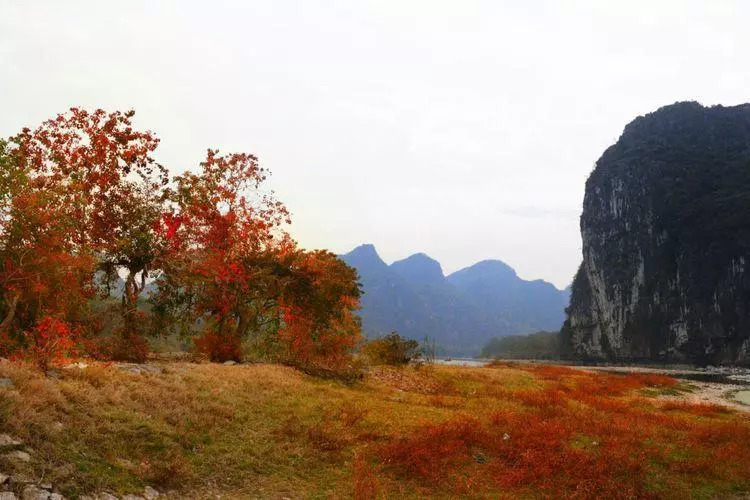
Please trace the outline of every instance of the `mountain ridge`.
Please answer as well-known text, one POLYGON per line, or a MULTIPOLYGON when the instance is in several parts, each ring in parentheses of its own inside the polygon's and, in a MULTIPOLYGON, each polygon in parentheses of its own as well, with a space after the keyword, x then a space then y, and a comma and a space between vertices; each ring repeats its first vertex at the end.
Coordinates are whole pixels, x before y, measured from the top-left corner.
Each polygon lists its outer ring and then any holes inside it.
POLYGON ((361 312, 364 333, 369 337, 380 336, 394 330, 407 337, 422 341, 426 336, 435 341, 446 355, 476 355, 490 339, 505 335, 531 333, 541 330, 558 330, 562 324, 569 293, 543 280, 522 280, 511 266, 498 259, 487 259, 445 275, 439 262, 423 252, 416 253, 387 265, 380 256, 373 244, 363 244, 340 256, 346 263, 357 269, 364 292, 361 312))

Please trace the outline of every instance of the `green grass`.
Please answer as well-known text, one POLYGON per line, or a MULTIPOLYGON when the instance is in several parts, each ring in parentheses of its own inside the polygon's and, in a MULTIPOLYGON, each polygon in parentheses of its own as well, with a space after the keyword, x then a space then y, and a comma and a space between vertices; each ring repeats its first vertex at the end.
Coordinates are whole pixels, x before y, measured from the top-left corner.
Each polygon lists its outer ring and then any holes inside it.
POLYGON ((651 387, 642 389, 641 392, 644 396, 648 397, 671 396, 680 396, 694 392, 697 388, 697 386, 688 382, 681 381, 677 385, 670 387, 651 387))

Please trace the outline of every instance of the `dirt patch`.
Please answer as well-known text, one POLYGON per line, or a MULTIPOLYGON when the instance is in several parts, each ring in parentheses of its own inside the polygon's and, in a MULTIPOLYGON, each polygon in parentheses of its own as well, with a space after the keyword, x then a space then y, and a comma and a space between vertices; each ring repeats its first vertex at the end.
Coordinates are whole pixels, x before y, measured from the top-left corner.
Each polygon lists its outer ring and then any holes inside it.
POLYGON ((652 374, 670 376, 688 382, 690 391, 681 391, 677 394, 662 394, 657 396, 659 400, 682 402, 694 404, 708 404, 723 405, 739 411, 750 412, 750 402, 746 402, 736 396, 740 394, 748 394, 744 397, 750 398, 750 391, 742 387, 744 381, 736 377, 744 376, 744 370, 740 369, 723 370, 717 369, 713 371, 703 369, 665 368, 630 366, 602 366, 590 367, 570 366, 589 371, 628 374, 652 374), (714 377, 727 380, 715 381, 709 377, 714 377), (710 380, 701 380, 705 376, 710 380))
MULTIPOLYGON (((715 383, 695 382, 690 382, 692 391, 680 393, 679 395, 661 395, 657 397, 662 400, 684 402, 694 404, 710 404, 723 405, 735 409, 739 411, 750 412, 750 405, 743 404, 736 399, 737 389, 737 385, 715 383)), ((746 393, 750 394, 750 391, 741 391, 746 393)))
POLYGON ((750 390, 743 390, 737 392, 733 394, 735 400, 739 401, 741 404, 746 405, 746 407, 750 412, 750 390))

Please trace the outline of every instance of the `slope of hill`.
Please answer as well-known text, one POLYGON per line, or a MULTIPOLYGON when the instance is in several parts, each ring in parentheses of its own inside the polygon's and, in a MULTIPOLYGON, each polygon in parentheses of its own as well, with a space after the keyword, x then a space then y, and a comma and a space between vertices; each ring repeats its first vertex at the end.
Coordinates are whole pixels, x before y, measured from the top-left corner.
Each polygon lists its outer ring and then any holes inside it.
POLYGON ((407 337, 422 340, 427 336, 434 339, 443 353, 454 355, 475 355, 493 337, 534 332, 541 330, 557 330, 562 323, 569 293, 541 280, 527 281, 518 277, 513 269, 500 261, 484 261, 445 276, 439 263, 422 252, 388 265, 379 256, 373 244, 365 244, 358 247, 342 257, 347 263, 358 270, 364 291, 361 314, 365 334, 371 338, 395 330, 407 337))
POLYGON ((478 307, 490 315, 493 324, 506 326, 502 333, 528 333, 543 330, 558 330, 564 318, 564 309, 567 305, 568 292, 559 290, 551 284, 542 280, 527 281, 519 278, 511 267, 501 261, 495 260, 485 260, 449 275, 447 279, 460 291, 469 296, 478 307))
POLYGON ((559 332, 547 332, 541 331, 526 335, 512 335, 500 338, 493 338, 482 349, 481 354, 482 358, 512 359, 560 359, 559 332))

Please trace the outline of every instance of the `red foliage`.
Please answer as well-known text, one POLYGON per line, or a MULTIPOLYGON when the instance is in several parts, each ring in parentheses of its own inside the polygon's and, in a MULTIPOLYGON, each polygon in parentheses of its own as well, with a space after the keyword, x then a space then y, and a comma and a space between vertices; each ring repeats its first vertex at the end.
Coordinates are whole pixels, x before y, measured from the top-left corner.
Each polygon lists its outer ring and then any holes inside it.
POLYGON ((13 350, 28 347, 43 365, 49 357, 44 342, 48 329, 53 327, 47 318, 54 317, 70 324, 79 323, 85 315, 88 301, 92 295, 91 279, 95 262, 87 252, 76 252, 67 235, 72 222, 63 209, 60 202, 65 193, 61 186, 48 187, 39 184, 38 179, 30 181, 24 172, 12 185, 3 198, 0 222, 0 305, 0 330, 2 334, 2 349, 8 354, 13 350))
POLYGON ((652 385, 672 386, 675 381, 662 377, 606 375, 575 370, 528 367, 545 385, 540 391, 500 392, 501 397, 521 402, 527 409, 520 411, 494 411, 484 417, 460 416, 438 423, 431 423, 377 448, 376 455, 383 470, 403 479, 415 479, 422 488, 451 495, 475 494, 482 497, 486 492, 504 492, 511 496, 527 496, 579 498, 649 498, 663 495, 647 489, 645 479, 657 464, 665 464, 675 477, 688 482, 697 474, 723 481, 748 480, 747 471, 742 467, 750 458, 750 426, 741 420, 721 421, 721 409, 704 405, 666 404, 662 408, 680 410, 672 413, 659 412, 660 406, 632 395, 632 390, 652 385))
POLYGON ((184 333, 202 323, 204 331, 196 338, 196 348, 216 360, 239 358, 243 339, 273 334, 286 359, 302 365, 320 362, 328 367, 342 364, 358 339, 360 327, 353 313, 360 293, 355 272, 329 252, 303 252, 281 228, 290 219, 284 204, 259 188, 268 175, 253 155, 242 153, 223 155, 210 149, 197 174, 189 172, 176 177, 168 189, 167 170, 151 158, 159 142, 150 131, 137 131, 132 125, 133 112, 90 112, 74 108, 32 130, 26 129, 0 146, 0 332, 9 339, 1 346, 5 352, 26 342, 23 332, 32 331, 44 313, 91 332, 100 330, 103 322, 94 321, 89 301, 104 276, 103 298, 109 298, 109 284, 124 274, 120 322, 107 324, 117 337, 107 345, 85 338, 87 346, 99 344, 109 357, 137 361, 145 359, 148 347, 143 337, 146 327, 166 330, 180 324, 184 333), (159 269, 162 278, 151 318, 146 318, 137 304, 152 269, 159 269))
POLYGON ((138 187, 128 177, 133 176, 144 181, 143 188, 156 190, 167 181, 166 170, 149 157, 160 141, 151 133, 134 130, 131 121, 134 111, 108 113, 100 109, 92 112, 73 107, 69 112, 46 121, 35 130, 26 129, 10 140, 17 146, 13 154, 35 178, 54 184, 64 183, 67 189, 60 205, 74 222, 70 236, 76 245, 110 251, 122 243, 112 235, 127 236, 127 228, 135 222, 127 218, 132 215, 126 209, 138 187))
POLYGON ((331 253, 324 251, 307 252, 297 251, 293 254, 290 278, 283 289, 281 298, 283 326, 279 333, 279 338, 286 347, 289 358, 295 362, 303 365, 313 362, 335 368, 348 362, 351 352, 360 339, 360 322, 354 312, 359 306, 359 289, 356 272, 331 253))
POLYGON ((25 351, 26 355, 32 359, 42 371, 46 371, 51 362, 61 360, 70 355, 75 346, 76 332, 64 321, 49 315, 42 317, 32 330, 25 333, 27 347, 25 351))
POLYGON ((97 357, 128 362, 141 363, 146 361, 150 347, 148 343, 144 337, 135 331, 131 329, 124 328, 106 342, 95 347, 94 349, 86 351, 89 355, 98 355, 97 357))
MULTIPOLYGON (((131 120, 134 113, 87 111, 73 107, 69 112, 47 121, 34 130, 26 129, 11 139, 7 153, 17 173, 17 182, 8 194, 9 206, 8 217, 4 219, 5 239, 25 238, 34 256, 35 263, 23 255, 12 255, 5 259, 5 276, 12 276, 8 263, 29 268, 32 275, 39 276, 38 269, 54 269, 33 284, 32 293, 47 293, 57 290, 52 274, 66 272, 64 287, 71 289, 45 302, 43 308, 69 312, 71 300, 86 309, 85 302, 94 290, 94 269, 103 272, 109 283, 121 269, 128 273, 122 297, 123 336, 119 342, 119 350, 127 351, 126 340, 134 339, 133 352, 141 348, 143 341, 135 337, 138 330, 137 298, 145 283, 149 267, 159 250, 153 225, 160 212, 160 189, 167 181, 166 170, 149 157, 159 142, 150 132, 140 132, 133 129, 131 120), (140 286, 134 278, 139 273, 141 280, 140 286)), ((37 299, 20 297, 21 311, 37 299)), ((23 329, 24 318, 14 319, 17 329, 23 329)), ((84 320, 79 313, 76 321, 84 320)))
POLYGON ((197 350, 216 360, 239 359, 241 339, 259 331, 279 316, 272 314, 278 286, 276 273, 278 249, 288 238, 277 228, 289 218, 286 209, 271 196, 260 194, 257 189, 267 175, 252 155, 242 154, 221 155, 210 149, 199 174, 187 173, 176 178, 176 187, 169 198, 173 210, 163 214, 156 228, 168 244, 159 264, 164 273, 156 300, 158 310, 165 314, 167 324, 181 322, 191 324, 200 320, 205 324, 204 330, 195 340, 197 350))
POLYGON ((411 436, 383 446, 379 452, 380 458, 385 465, 396 465, 396 472, 421 478, 428 482, 441 483, 460 467, 471 462, 473 458, 472 450, 480 448, 491 440, 491 436, 486 435, 485 430, 478 420, 470 417, 462 417, 435 425, 427 425, 411 436))
POLYGON ((247 337, 273 334, 283 347, 285 360, 305 366, 315 360, 329 366, 340 364, 356 343, 360 327, 352 311, 357 305, 359 292, 354 271, 329 252, 303 252, 279 227, 289 219, 284 206, 269 195, 259 193, 258 188, 267 175, 253 156, 244 154, 221 155, 210 150, 199 174, 188 173, 178 177, 173 199, 175 211, 162 217, 159 229, 169 243, 162 267, 166 271, 158 299, 167 310, 180 311, 183 320, 193 322, 199 319, 206 325, 202 334, 195 340, 197 349, 213 359, 237 359, 240 355, 240 342, 247 337))
POLYGON ((291 307, 284 307, 282 310, 282 319, 284 326, 279 333, 279 338, 286 347, 289 357, 303 364, 307 363, 312 358, 315 345, 312 338, 309 334, 313 327, 312 320, 301 311, 291 307))
POLYGON ((372 466, 362 454, 356 453, 354 459, 353 467, 354 487, 354 498, 357 500, 370 500, 378 497, 379 491, 378 481, 372 466))
POLYGON ((581 370, 564 366, 539 364, 540 365, 520 364, 512 364, 513 367, 533 372, 537 377, 548 380, 550 379, 555 380, 563 377, 581 375, 581 370))
POLYGON ((199 337, 194 340, 197 351, 212 361, 218 362, 222 362, 231 360, 239 362, 242 358, 240 339, 234 336, 223 336, 215 331, 207 330, 199 337))

